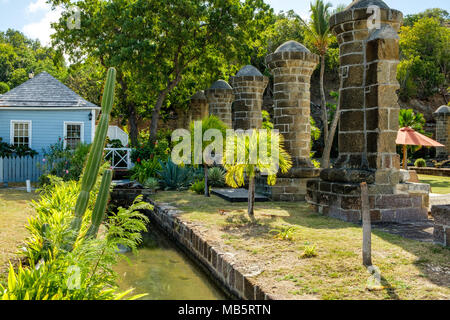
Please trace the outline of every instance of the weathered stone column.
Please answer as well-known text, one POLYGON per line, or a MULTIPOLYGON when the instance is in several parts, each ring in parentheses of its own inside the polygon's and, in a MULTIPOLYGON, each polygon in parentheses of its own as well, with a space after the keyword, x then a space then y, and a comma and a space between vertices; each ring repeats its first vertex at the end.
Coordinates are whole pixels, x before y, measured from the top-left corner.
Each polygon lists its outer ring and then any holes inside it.
POLYGON ((266 57, 266 62, 274 77, 274 128, 279 130, 283 135, 285 139, 285 146, 293 159, 294 167, 313 167, 310 160, 310 143, 311 139, 310 116, 310 78, 315 68, 319 62, 319 58, 316 54, 312 54, 308 49, 298 42, 293 41, 289 41, 282 45, 273 53, 266 57))
POLYGON ((395 144, 398 128, 399 107, 396 91, 400 88, 395 76, 399 59, 399 42, 397 33, 402 20, 402 12, 391 9, 381 0, 360 0, 354 2, 343 11, 332 16, 330 20, 331 31, 337 36, 340 48, 340 106, 342 111, 339 124, 339 158, 333 169, 326 169, 321 172, 321 181, 308 182, 308 200, 317 205, 320 211, 348 221, 357 221, 361 220, 360 182, 369 183, 369 194, 371 198, 372 221, 391 221, 420 220, 428 218, 425 197, 410 194, 407 188, 398 188, 400 163, 395 144), (378 18, 379 25, 373 25, 373 17, 378 18), (380 10, 369 10, 368 6, 377 6, 380 10), (396 194, 400 189, 403 194, 396 194))
POLYGON ((436 157, 440 159, 447 159, 450 154, 450 107, 445 105, 439 107, 434 114, 436 121, 436 140, 440 143, 447 147, 442 147, 436 148, 436 157))
POLYGON ((205 92, 206 97, 209 104, 209 114, 217 116, 220 120, 224 122, 229 128, 232 128, 232 114, 231 109, 234 98, 232 87, 224 80, 218 80, 207 90, 205 92))
POLYGON ((319 175, 319 169, 315 169, 310 160, 311 143, 310 108, 310 78, 319 61, 319 57, 311 52, 299 42, 289 41, 280 46, 275 52, 266 57, 266 63, 274 77, 274 128, 280 131, 285 139, 285 146, 293 161, 293 167, 287 175, 280 175, 275 186, 271 187, 267 186, 259 190, 275 200, 299 201, 305 199, 306 191, 306 183, 308 179, 319 175))
POLYGON ((199 91, 191 97, 190 109, 191 113, 191 117, 192 121, 196 121, 201 120, 209 115, 209 106, 208 102, 204 93, 204 91, 199 91))
POLYGON ((260 129, 262 125, 262 109, 263 95, 268 83, 268 78, 262 75, 261 72, 251 65, 246 65, 235 75, 237 76, 231 78, 230 82, 232 86, 235 97, 233 116, 233 125, 234 129, 240 129, 244 130, 253 129, 260 129))

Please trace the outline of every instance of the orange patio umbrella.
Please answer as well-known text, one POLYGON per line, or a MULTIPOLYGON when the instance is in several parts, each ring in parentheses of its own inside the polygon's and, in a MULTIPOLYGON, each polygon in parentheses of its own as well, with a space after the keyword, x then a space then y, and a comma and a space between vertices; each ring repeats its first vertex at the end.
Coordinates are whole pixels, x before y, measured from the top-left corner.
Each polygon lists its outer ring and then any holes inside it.
POLYGON ((407 145, 414 145, 430 147, 443 147, 445 146, 436 141, 428 137, 417 132, 409 127, 404 127, 399 130, 397 135, 396 144, 403 145, 403 165, 404 169, 407 169, 407 145))

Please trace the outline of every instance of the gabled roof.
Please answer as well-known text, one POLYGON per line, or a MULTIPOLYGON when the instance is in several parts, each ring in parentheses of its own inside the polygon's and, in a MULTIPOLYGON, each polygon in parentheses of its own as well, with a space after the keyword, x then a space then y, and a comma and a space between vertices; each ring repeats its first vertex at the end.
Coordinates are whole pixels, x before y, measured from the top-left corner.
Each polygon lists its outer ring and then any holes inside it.
POLYGON ((0 109, 5 108, 67 108, 88 109, 99 108, 98 106, 84 99, 62 83, 46 72, 42 72, 24 83, 2 95, 0 95, 0 109))

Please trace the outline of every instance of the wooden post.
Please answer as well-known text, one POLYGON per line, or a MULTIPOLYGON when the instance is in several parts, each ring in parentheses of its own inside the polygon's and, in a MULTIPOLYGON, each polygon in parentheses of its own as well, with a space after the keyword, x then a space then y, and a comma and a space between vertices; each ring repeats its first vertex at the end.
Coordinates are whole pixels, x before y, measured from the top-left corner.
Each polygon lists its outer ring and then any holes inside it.
POLYGON ((251 219, 254 220, 254 212, 255 194, 255 177, 250 177, 249 180, 248 199, 248 213, 251 219))
POLYGON ((361 190, 361 199, 362 217, 363 239, 363 254, 362 252, 363 260, 363 264, 367 267, 372 265, 371 252, 371 225, 370 208, 368 191, 368 187, 366 181, 360 184, 361 190))
POLYGON ((403 145, 403 166, 406 171, 407 169, 407 146, 405 145, 403 145))
POLYGON ((204 172, 205 184, 205 188, 204 193, 205 197, 210 197, 209 187, 208 174, 208 169, 209 169, 207 165, 205 163, 204 166, 204 172))

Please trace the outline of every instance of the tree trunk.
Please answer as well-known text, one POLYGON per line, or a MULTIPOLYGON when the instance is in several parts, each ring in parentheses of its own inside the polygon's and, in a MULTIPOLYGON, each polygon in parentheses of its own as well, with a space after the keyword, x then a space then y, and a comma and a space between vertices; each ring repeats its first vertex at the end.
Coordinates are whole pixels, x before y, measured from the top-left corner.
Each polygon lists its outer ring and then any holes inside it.
POLYGON ((128 105, 128 110, 129 114, 128 116, 129 134, 132 146, 137 146, 138 142, 138 127, 136 111, 135 105, 131 103, 129 104, 128 105))
POLYGON ((254 216, 254 212, 255 194, 255 177, 249 177, 249 181, 248 198, 248 214, 250 217, 253 222, 255 220, 254 216))
POLYGON ((325 147, 323 152, 321 164, 321 168, 329 168, 330 166, 330 159, 331 151, 335 135, 339 121, 340 115, 340 106, 339 97, 338 100, 335 115, 329 131, 329 134, 325 142, 325 147))
POLYGON ((362 182, 360 186, 361 186, 361 203, 362 213, 363 235, 363 250, 362 254, 363 260, 363 265, 367 267, 372 266, 371 251, 371 225, 370 208, 368 191, 368 187, 366 182, 362 182))
POLYGON ((321 55, 321 61, 320 78, 320 82, 321 102, 322 115, 323 129, 323 133, 324 141, 326 141, 327 140, 329 136, 328 131, 328 120, 326 103, 326 99, 324 87, 324 82, 325 62, 325 55, 321 55))
POLYGON ((157 101, 152 112, 151 122, 150 127, 150 141, 156 141, 160 112, 164 101, 166 97, 167 93, 166 91, 161 91, 159 94, 157 101))
POLYGON ((403 166, 404 170, 407 170, 407 162, 408 164, 407 155, 407 146, 405 145, 403 145, 403 166))
POLYGON ((121 96, 121 102, 127 107, 128 111, 128 121, 130 133, 130 138, 132 146, 136 146, 138 141, 138 136, 137 117, 135 104, 127 101, 128 97, 127 90, 128 92, 128 86, 124 78, 122 73, 119 73, 117 79, 117 80, 121 87, 120 98, 121 96))
POLYGON ((152 117, 150 127, 150 138, 149 136, 150 141, 156 141, 158 125, 160 113, 163 104, 167 96, 178 84, 181 80, 182 79, 181 72, 183 70, 179 70, 174 80, 168 83, 168 86, 164 90, 159 93, 157 101, 154 108, 152 112, 152 117))
POLYGON ((208 178, 208 167, 205 163, 204 166, 204 173, 205 185, 205 189, 204 194, 206 197, 210 197, 209 189, 208 178))

